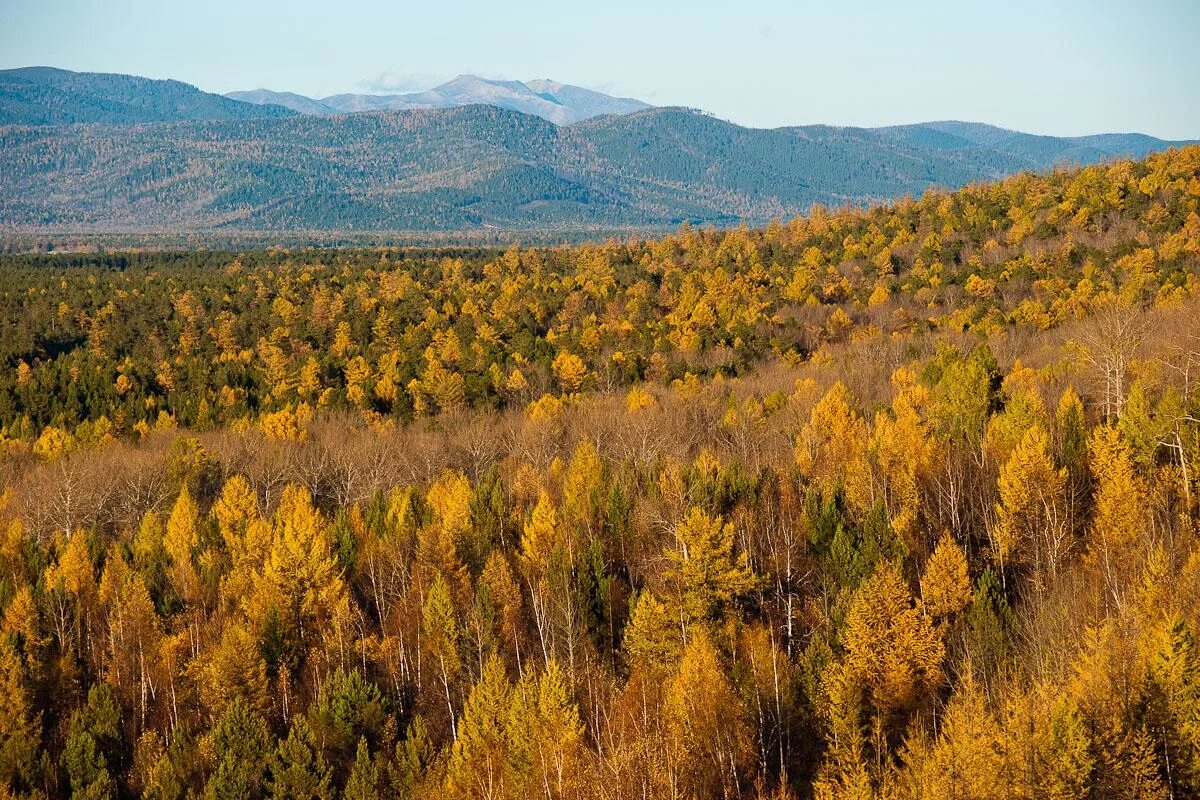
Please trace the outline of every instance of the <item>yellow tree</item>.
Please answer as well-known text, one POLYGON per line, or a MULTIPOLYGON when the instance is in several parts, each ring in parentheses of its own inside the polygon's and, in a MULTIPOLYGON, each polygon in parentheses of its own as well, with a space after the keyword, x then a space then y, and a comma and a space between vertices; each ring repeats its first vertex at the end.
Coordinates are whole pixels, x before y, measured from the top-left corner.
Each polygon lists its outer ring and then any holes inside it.
POLYGON ((1119 430, 1112 426, 1105 425, 1095 429, 1089 438, 1088 447, 1095 488, 1094 497, 1094 513, 1090 534, 1089 548, 1103 575, 1109 595, 1119 606, 1124 591, 1130 583, 1131 570, 1140 553, 1148 549, 1144 542, 1146 490, 1134 467, 1132 455, 1119 430))
POLYGON ((565 673, 552 658, 538 677, 528 673, 513 690, 506 731, 508 761, 511 773, 510 795, 524 797, 542 796, 547 800, 560 800, 578 795, 579 790, 584 788, 585 748, 583 741, 583 724, 573 700, 565 673))
POLYGON ((333 553, 326 523, 315 507, 307 490, 300 486, 290 485, 284 489, 274 517, 271 547, 259 576, 258 591, 244 598, 248 617, 260 632, 276 618, 282 630, 284 645, 293 657, 302 658, 308 650, 318 644, 347 601, 347 591, 333 553))
POLYGON ((481 576, 481 581, 498 612, 501 641, 512 644, 514 657, 519 670, 521 667, 521 641, 523 629, 523 612, 521 591, 508 560, 500 550, 494 550, 489 556, 481 576))
POLYGON ((85 533, 77 532, 60 545, 58 561, 46 569, 44 576, 48 597, 50 623, 60 647, 64 652, 77 649, 81 652, 90 646, 89 638, 94 622, 94 614, 97 601, 97 585, 94 566, 85 533))
POLYGON ((217 520, 226 548, 235 566, 249 557, 257 565, 265 556, 271 539, 262 540, 263 529, 252 524, 260 521, 257 499, 248 481, 242 475, 234 475, 225 482, 220 495, 212 507, 212 511, 217 520))
POLYGON ((528 570, 538 574, 544 573, 552 557, 556 551, 569 555, 569 543, 559 524, 557 511, 547 491, 543 488, 539 493, 539 498, 524 527, 521 539, 521 549, 522 559, 528 570))
POLYGON ((942 683, 943 643, 931 620, 919 611, 908 588, 894 566, 885 562, 858 589, 851 600, 842 637, 847 671, 863 686, 867 702, 887 717, 911 709, 942 683))
POLYGON ((274 342, 261 337, 258 342, 258 352, 263 364, 266 379, 273 397, 277 400, 282 400, 292 388, 292 383, 289 376, 290 368, 290 361, 286 353, 274 342))
POLYGON ((803 711, 799 684, 800 670, 784 651, 777 629, 767 624, 752 624, 741 627, 732 657, 736 660, 730 671, 736 679, 754 731, 761 767, 773 776, 778 783, 777 796, 782 797, 790 783, 789 770, 797 764, 793 751, 793 734, 800 728, 803 711))
POLYGON ((1056 413, 1056 422, 1061 463, 1067 468, 1074 489, 1078 491, 1078 486, 1086 476, 1087 446, 1086 420, 1082 401, 1072 387, 1068 387, 1062 394, 1056 413))
POLYGON ((370 364, 364 356, 358 355, 350 359, 343 368, 343 377, 346 388, 346 398, 354 405, 362 407, 368 402, 367 386, 373 375, 373 371, 370 364))
POLYGON ((500 659, 493 655, 485 664, 481 677, 471 691, 464 706, 459 732, 452 746, 446 773, 446 783, 449 797, 474 798, 481 800, 499 800, 506 797, 506 785, 508 778, 507 757, 508 733, 512 688, 500 659))
POLYGON ((41 716, 37 708, 21 658, 9 636, 0 636, 0 695, 5 699, 0 704, 0 786, 8 787, 14 794, 23 787, 33 790, 39 779, 38 756, 41 727, 41 716))
POLYGON ((458 542, 468 531, 471 524, 471 512, 470 505, 473 495, 469 480, 460 472, 448 470, 444 472, 430 488, 425 499, 433 511, 437 524, 443 529, 443 534, 458 542))
POLYGON ((104 608, 107 627, 106 647, 103 661, 105 681, 113 686, 125 706, 136 711, 138 728, 145 728, 157 688, 158 656, 163 640, 162 628, 148 590, 141 576, 129 569, 121 555, 114 547, 108 558, 99 587, 100 602, 104 608))
MULTIPOLYGON (((462 407, 466 402, 466 388, 462 375, 455 371, 447 368, 435 357, 428 362, 414 393, 414 402, 424 402, 421 397, 422 393, 431 397, 441 411, 446 411, 462 407)), ((410 392, 415 388, 410 384, 410 392)))
POLYGON ((269 715, 271 708, 266 664, 261 654, 257 639, 245 626, 237 622, 230 622, 225 625, 218 643, 207 650, 193 667, 204 705, 216 716, 223 713, 228 705, 239 699, 263 716, 269 715))
POLYGON ((442 575, 438 573, 426 595, 422 611, 422 622, 423 644, 437 665, 453 738, 458 739, 451 689, 452 682, 456 680, 462 666, 458 648, 459 628, 454 603, 448 584, 442 575))
POLYGON ((514 367, 509 374, 503 385, 505 391, 513 395, 519 395, 526 391, 529 387, 527 379, 519 368, 514 367))
POLYGON ((466 579, 466 571, 460 555, 460 545, 471 529, 471 503, 473 495, 469 480, 462 473, 448 470, 444 472, 430 488, 425 499, 433 512, 433 524, 425 526, 417 533, 417 559, 422 566, 444 576, 455 593, 463 592, 466 579))
POLYGON ((590 439, 585 438, 575 449, 563 480, 563 504, 565 517, 570 522, 577 524, 590 531, 594 531, 602 498, 603 482, 603 465, 595 446, 590 439))
POLYGON ((50 639, 42 634, 38 607, 29 584, 17 588, 4 611, 0 625, 0 633, 11 636, 19 651, 24 665, 32 674, 36 674, 50 639))
POLYGON ((1092 773, 1095 766, 1088 720, 1084 719, 1076 703, 1069 697, 1057 695, 1051 699, 1040 698, 1040 717, 1034 721, 1032 749, 1036 756, 1027 774, 1028 791, 1031 796, 1042 797, 1052 800, 1074 800, 1090 796, 1092 773))
POLYGON ((297 379, 296 391, 299 398, 303 401, 309 401, 318 395, 322 388, 319 361, 313 356, 309 356, 302 366, 297 379))
POLYGON ((641 385, 635 385, 629 391, 626 396, 625 401, 627 411, 631 416, 643 410, 653 408, 657 405, 657 401, 653 395, 641 385))
POLYGON ((336 327, 333 341, 330 347, 331 354, 336 358, 342 358, 352 353, 355 348, 355 344, 352 335, 351 327, 348 321, 343 320, 338 322, 336 327))
POLYGON ((583 743, 584 726, 570 694, 570 688, 562 670, 553 659, 547 664, 538 681, 536 750, 543 786, 549 799, 560 799, 573 796, 583 776, 583 761, 585 750, 583 743))
POLYGON ((716 648, 705 630, 699 628, 684 650, 677 671, 666 688, 664 703, 667 742, 676 791, 680 797, 737 797, 747 788, 742 785, 743 771, 753 753, 747 715, 720 664, 716 648))
POLYGON ((865 424, 853 409, 853 397, 840 381, 835 383, 813 409, 809 420, 799 435, 796 452, 797 463, 802 473, 824 496, 828 497, 839 491, 844 491, 851 504, 860 511, 869 508, 871 490, 866 459, 867 436, 865 424))
POLYGON ((1172 614, 1159 625, 1150 638, 1155 650, 1150 668, 1149 714, 1168 762, 1174 766, 1168 776, 1174 796, 1194 796, 1200 789, 1200 654, 1190 628, 1184 620, 1172 614))
POLYGON ((170 574, 173 585, 181 598, 192 605, 200 600, 200 586, 193 560, 200 543, 199 531, 200 525, 199 511, 185 483, 182 488, 169 517, 163 544, 170 561, 170 574))
POLYGON ((563 350, 557 355, 552 364, 553 373, 558 380, 564 394, 571 394, 579 391, 588 373, 587 367, 583 360, 569 351, 563 350))
POLYGON ((1014 449, 1028 430, 1034 427, 1045 427, 1047 423, 1047 412, 1039 392, 1034 371, 1022 366, 1018 361, 1004 381, 1006 399, 1003 411, 992 416, 987 425, 983 447, 1001 464, 1010 458, 1014 449))
POLYGON ((982 689, 975 680, 970 669, 966 669, 963 677, 955 688, 940 721, 937 740, 927 749, 910 745, 905 758, 908 768, 919 775, 914 800, 984 800, 1014 796, 1014 787, 1010 779, 1012 771, 1004 734, 998 721, 989 709, 982 689))
POLYGON ((828 718, 828 749, 813 783, 813 795, 820 800, 873 800, 877 795, 865 763, 866 755, 866 737, 863 724, 864 704, 864 689, 859 676, 855 675, 846 663, 834 663, 826 670, 822 687, 827 698, 825 710, 828 718))
POLYGON ((1168 796, 1154 754, 1154 743, 1136 713, 1148 691, 1148 654, 1140 651, 1132 629, 1108 617, 1102 624, 1088 627, 1083 636, 1082 648, 1074 660, 1073 673, 1063 693, 1077 704, 1089 732, 1092 767, 1089 783, 1092 790, 1100 796, 1152 798, 1163 800, 1168 796))
POLYGON ((646 669, 652 672, 662 672, 676 663, 681 647, 681 639, 677 620, 673 620, 666 606, 648 590, 642 590, 633 605, 629 620, 624 631, 623 650, 625 658, 631 669, 646 669))
POLYGON ((699 508, 691 508, 675 529, 675 546, 666 548, 664 554, 669 564, 664 577, 673 594, 681 625, 686 629, 691 623, 717 618, 727 606, 754 589, 759 582, 750 568, 746 552, 734 553, 734 526, 718 517, 711 517, 699 508))
POLYGON ((1064 491, 1067 475, 1065 469, 1056 469, 1050 455, 1048 438, 1043 428, 1034 426, 1028 429, 1001 470, 998 481, 1000 501, 996 508, 997 523, 993 532, 994 540, 1002 562, 1032 564, 1036 576, 1047 568, 1053 577, 1070 546, 1070 532, 1066 524, 1064 491))
MULTIPOLYGON (((529 589, 530 607, 544 657, 548 661, 556 644, 563 638, 570 649, 574 644, 574 628, 577 600, 571 569, 575 562, 575 538, 559 523, 557 511, 547 492, 543 489, 539 494, 539 499, 524 527, 521 539, 520 564, 529 589)), ((573 665, 573 651, 569 654, 573 665)))
POLYGON ((870 448, 881 475, 885 502, 891 514, 893 528, 910 549, 915 549, 918 518, 920 510, 920 477, 928 470, 933 458, 934 443, 928 434, 920 409, 928 400, 928 390, 916 384, 915 377, 909 370, 899 370, 891 377, 897 393, 893 403, 893 414, 878 413, 872 432, 870 448))
POLYGON ((936 619, 948 616, 964 609, 971 601, 973 596, 966 557, 958 543, 948 534, 943 534, 925 566, 920 585, 922 602, 925 610, 936 619))

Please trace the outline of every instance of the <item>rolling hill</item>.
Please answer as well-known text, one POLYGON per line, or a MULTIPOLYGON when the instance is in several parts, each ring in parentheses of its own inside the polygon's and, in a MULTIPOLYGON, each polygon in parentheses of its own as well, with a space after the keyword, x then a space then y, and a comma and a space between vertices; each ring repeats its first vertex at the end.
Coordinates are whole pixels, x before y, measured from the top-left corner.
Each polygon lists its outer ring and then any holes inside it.
POLYGON ((1091 137, 1058 140, 967 123, 943 123, 876 129, 812 126, 764 130, 744 128, 699 112, 675 108, 649 109, 622 116, 603 116, 570 126, 558 126, 538 117, 488 105, 412 111, 130 125, 8 126, 0 130, 0 222, 7 230, 138 231, 464 231, 493 228, 571 230, 674 227, 684 221, 730 226, 798 214, 814 203, 855 204, 919 194, 934 186, 955 187, 1016 172, 1139 154, 1172 144, 1148 137, 1091 137))
POLYGON ((232 120, 289 116, 295 112, 278 105, 256 105, 201 91, 194 86, 174 80, 157 80, 127 75, 98 73, 80 73, 48 67, 30 67, 0 71, 0 125, 16 124, 39 125, 80 123, 128 124, 188 120, 232 120))
POLYGON ((341 95, 319 99, 265 90, 220 96, 174 81, 33 67, 0 72, 0 229, 10 232, 355 232, 584 231, 671 228, 685 221, 723 226, 794 216, 814 204, 863 204, 1059 165, 1087 164, 1119 156, 1141 157, 1174 144, 1140 134, 1107 134, 1070 138, 1032 135, 977 123, 946 121, 872 129, 821 125, 767 129, 746 128, 688 108, 662 108, 552 81, 494 81, 465 74, 426 92, 398 95, 341 95))

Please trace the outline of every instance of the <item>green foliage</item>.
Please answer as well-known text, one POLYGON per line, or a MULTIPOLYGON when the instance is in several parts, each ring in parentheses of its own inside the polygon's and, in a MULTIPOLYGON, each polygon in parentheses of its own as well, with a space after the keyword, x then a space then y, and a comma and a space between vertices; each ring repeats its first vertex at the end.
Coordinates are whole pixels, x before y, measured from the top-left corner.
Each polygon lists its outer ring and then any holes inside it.
MULTIPOLYGON (((0 639, 0 694, 5 701, 0 707, 0 781, 12 787, 33 786, 37 778, 40 724, 41 715, 35 711, 27 684, 26 672, 17 649, 7 636, 0 639)), ((94 745, 79 741, 76 746, 89 747, 94 745)))
POLYGON ((978 444, 982 439, 989 414, 997 407, 999 398, 1000 374, 994 356, 986 345, 980 345, 965 357, 956 349, 949 347, 942 349, 935 360, 930 362, 923 374, 933 385, 933 396, 940 411, 939 426, 948 439, 978 444))
POLYGON ((413 795, 415 789, 435 758, 436 750, 429 737, 428 725, 423 717, 418 715, 410 723, 403 739, 396 744, 394 755, 387 768, 387 783, 397 800, 406 800, 413 795))
POLYGON ((273 800, 328 800, 333 797, 331 786, 331 774, 311 729, 303 716, 295 718, 286 738, 279 742, 270 770, 270 795, 273 800))
POLYGON ((330 532, 335 558, 340 568, 348 573, 353 571, 355 561, 357 544, 355 540, 355 535, 350 523, 348 515, 344 511, 340 511, 334 519, 330 532))
POLYGON ((876 504, 861 525, 849 528, 839 523, 830 542, 827 555, 827 574, 833 578, 839 588, 853 590, 882 563, 901 564, 906 554, 903 543, 897 538, 890 523, 886 509, 880 504, 876 504))
POLYGON ((986 674, 991 674, 998 670, 1007 658, 1013 623, 1012 613, 995 571, 989 567, 982 572, 977 581, 973 600, 966 614, 968 630, 967 638, 973 664, 986 674))
POLYGON ((261 796, 264 773, 275 745, 264 721, 239 698, 231 703, 210 734, 210 745, 217 765, 216 770, 205 789, 205 796, 214 800, 229 798, 256 798, 261 796))
POLYGON ((372 757, 365 738, 360 738, 351 772, 346 784, 344 796, 347 800, 376 800, 379 796, 379 773, 377 763, 372 757))
POLYGON ((62 763, 68 777, 72 798, 85 798, 89 800, 101 800, 117 797, 116 777, 120 769, 120 721, 119 712, 111 688, 104 684, 97 684, 89 690, 86 705, 72 715, 62 758, 62 763))
POLYGON ((323 754, 326 762, 332 764, 349 764, 357 741, 364 737, 371 741, 378 741, 387 713, 387 707, 378 687, 365 679, 357 670, 345 671, 339 668, 329 675, 308 713, 309 721, 314 734, 323 744, 323 754))

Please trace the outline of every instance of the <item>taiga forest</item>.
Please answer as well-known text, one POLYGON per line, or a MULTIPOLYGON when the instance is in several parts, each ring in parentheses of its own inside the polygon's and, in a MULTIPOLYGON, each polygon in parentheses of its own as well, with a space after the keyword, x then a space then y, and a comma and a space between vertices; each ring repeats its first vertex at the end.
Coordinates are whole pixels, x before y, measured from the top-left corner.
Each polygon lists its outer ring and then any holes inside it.
POLYGON ((561 246, 140 251, 0 254, 0 798, 637 800, 699 798, 947 800, 1200 797, 1200 146, 1077 167, 1047 169, 866 206, 825 206, 759 227, 678 226, 677 231, 561 246))

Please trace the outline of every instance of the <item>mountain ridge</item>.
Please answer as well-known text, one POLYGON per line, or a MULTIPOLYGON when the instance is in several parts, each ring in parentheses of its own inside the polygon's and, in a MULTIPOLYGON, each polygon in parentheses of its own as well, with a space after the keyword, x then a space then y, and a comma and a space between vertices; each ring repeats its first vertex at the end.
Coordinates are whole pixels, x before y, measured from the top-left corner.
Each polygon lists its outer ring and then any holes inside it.
MULTIPOLYGON (((1033 170, 1143 155, 1178 144, 1139 134, 1101 134, 1079 137, 1040 136, 973 122, 945 121, 873 128, 822 125, 751 129, 694 109, 627 105, 605 114, 622 99, 552 81, 490 81, 466 74, 426 92, 400 96, 349 95, 316 101, 294 94, 289 102, 311 101, 316 113, 339 104, 365 109, 362 113, 304 114, 273 104, 257 105, 206 93, 180 82, 39 68, 0 72, 0 230, 13 231, 424 231, 536 230, 663 229, 685 222, 729 226, 803 214, 813 203, 863 205, 1033 170), (401 104, 401 110, 373 110, 371 102, 401 104), (568 108, 582 118, 566 125, 560 110, 568 108), (14 118, 41 122, 3 125, 14 118)), ((260 102, 278 95, 257 89, 260 102)))
POLYGON ((263 88, 218 95, 180 81, 110 73, 75 72, 52 67, 25 67, 0 71, 0 125, 33 125, 90 123, 127 124, 285 117, 296 114, 319 115, 457 107, 481 103, 542 117, 562 126, 600 115, 628 113, 651 106, 636 99, 619 97, 546 79, 529 82, 492 80, 466 73, 426 91, 403 94, 344 93, 317 99, 292 92, 279 92, 263 88))
POLYGON ((206 92, 184 82, 167 79, 154 79, 114 73, 85 73, 38 66, 0 71, 0 124, 64 124, 87 123, 132 124, 186 120, 211 120, 285 117, 296 113, 276 105, 254 105, 206 92))
MULTIPOLYGON (((1047 148, 1028 135, 997 150, 970 144, 951 148, 922 146, 913 127, 902 136, 894 130, 823 126, 752 129, 685 108, 652 108, 621 116, 601 116, 568 126, 493 106, 473 105, 411 111, 134 125, 12 126, 0 129, 0 224, 6 230, 331 231, 375 230, 450 231, 675 227, 682 222, 728 226, 802 214, 814 203, 861 205, 1058 165, 1064 152, 1095 160, 1132 154, 1065 142, 1047 148)), ((1177 144, 1154 140, 1155 150, 1177 144)))
POLYGON ((304 114, 329 114, 428 109, 484 104, 536 115, 560 125, 571 124, 600 115, 629 113, 652 106, 634 98, 616 97, 600 92, 547 79, 526 81, 488 79, 469 74, 460 75, 426 91, 395 94, 344 93, 321 98, 313 98, 289 92, 275 92, 263 89, 227 93, 225 97, 251 103, 274 103, 304 114))

